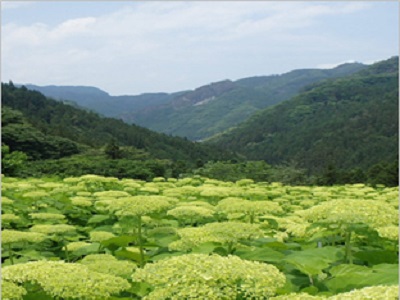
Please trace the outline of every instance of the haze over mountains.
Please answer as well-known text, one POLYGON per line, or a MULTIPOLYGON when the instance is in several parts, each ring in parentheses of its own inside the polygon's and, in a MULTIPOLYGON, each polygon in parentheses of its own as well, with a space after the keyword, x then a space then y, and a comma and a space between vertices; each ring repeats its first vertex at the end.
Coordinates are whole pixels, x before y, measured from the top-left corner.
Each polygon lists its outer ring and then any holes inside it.
POLYGON ((332 69, 306 69, 296 70, 280 75, 250 77, 234 81, 226 80, 205 85, 194 90, 177 92, 172 94, 162 93, 153 93, 131 96, 111 96, 107 93, 95 87, 67 86, 44 86, 26 85, 27 89, 37 90, 49 97, 59 100, 65 100, 74 101, 78 106, 92 110, 102 115, 121 119, 128 123, 133 123, 163 133, 184 137, 193 140, 204 140, 241 123, 258 111, 270 106, 289 99, 298 93, 308 85, 325 80, 350 75, 368 67, 359 63, 347 63, 332 69))

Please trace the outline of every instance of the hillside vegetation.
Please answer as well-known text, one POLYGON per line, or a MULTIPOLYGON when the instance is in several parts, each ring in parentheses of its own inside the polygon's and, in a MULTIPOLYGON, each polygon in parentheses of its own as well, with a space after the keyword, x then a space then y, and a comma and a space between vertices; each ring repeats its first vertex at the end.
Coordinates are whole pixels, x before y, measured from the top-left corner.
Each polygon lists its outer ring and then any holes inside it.
MULTIPOLYGON (((141 176, 147 178, 152 175, 163 175, 166 165, 176 164, 175 168, 193 167, 200 161, 227 159, 231 156, 211 146, 191 142, 182 138, 168 136, 134 125, 129 125, 120 120, 101 117, 95 113, 78 109, 69 105, 48 98, 36 91, 31 91, 24 87, 19 88, 10 83, 2 85, 2 141, 7 153, 18 151, 27 155, 27 159, 32 162, 39 161, 41 172, 50 173, 59 173, 66 168, 75 175, 82 174, 89 171, 106 175, 121 176, 130 172, 142 161, 151 162, 158 171, 141 176), (81 158, 66 158, 78 153, 81 158), (61 168, 60 164, 68 164, 61 168), (118 164, 114 159, 119 159, 118 164)), ((33 164, 27 174, 36 170, 33 164)))
POLYGON ((311 85, 302 93, 290 100, 259 112, 249 120, 241 124, 235 128, 213 138, 208 142, 239 153, 251 160, 264 160, 271 164, 292 163, 307 170, 312 174, 330 171, 358 168, 364 171, 376 165, 386 166, 391 165, 394 173, 397 167, 398 145, 398 56, 373 65, 351 76, 311 85))
POLYGON ((89 87, 60 87, 54 86, 40 87, 28 85, 28 88, 38 90, 55 99, 72 100, 79 105, 109 117, 120 118, 129 123, 134 123, 156 131, 177 136, 186 137, 191 140, 202 140, 223 131, 244 121, 259 110, 291 98, 308 85, 325 79, 339 77, 351 74, 367 67, 358 63, 340 65, 333 69, 308 69, 296 70, 280 75, 262 76, 245 78, 235 81, 226 80, 205 85, 191 91, 182 91, 172 94, 160 93, 146 94, 135 96, 111 96, 97 88, 89 87))

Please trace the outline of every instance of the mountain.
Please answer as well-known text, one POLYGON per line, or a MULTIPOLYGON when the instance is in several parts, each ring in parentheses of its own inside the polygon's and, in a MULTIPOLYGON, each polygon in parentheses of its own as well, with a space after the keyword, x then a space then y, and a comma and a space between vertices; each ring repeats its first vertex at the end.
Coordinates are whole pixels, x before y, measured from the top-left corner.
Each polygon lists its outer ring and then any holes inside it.
MULTIPOLYGON (((82 152, 89 149, 99 149, 113 141, 118 145, 146 152, 152 159, 168 159, 172 161, 181 160, 191 162, 221 159, 230 156, 210 146, 192 142, 182 138, 167 136, 136 125, 129 125, 120 120, 100 116, 93 112, 81 110, 67 104, 47 98, 41 92, 28 90, 25 86, 18 88, 11 83, 7 84, 2 84, 2 142, 9 146, 11 151, 22 151, 28 154, 32 160, 41 159, 59 158, 82 152)), ((100 91, 91 89, 90 93, 94 91, 100 95, 100 91)))
POLYGON ((293 163, 298 166, 307 169, 311 173, 320 173, 328 168, 333 167, 344 170, 354 168, 365 170, 378 163, 394 163, 398 158, 398 87, 399 83, 398 72, 398 57, 392 58, 372 65, 352 75, 337 79, 333 79, 318 83, 309 86, 301 93, 289 100, 258 112, 247 121, 209 140, 209 143, 237 152, 249 159, 258 160, 262 159, 271 164, 293 163))
POLYGON ((134 96, 125 95, 123 96, 112 96, 99 88, 87 86, 57 86, 53 85, 49 86, 40 86, 29 84, 23 85, 30 90, 38 91, 48 97, 62 101, 74 101, 79 107, 86 108, 107 117, 117 117, 125 112, 127 108, 134 111, 162 104, 170 99, 173 95, 165 93, 150 93, 134 96))
POLYGON ((262 76, 245 78, 236 81, 226 80, 205 85, 190 91, 182 91, 171 94, 162 93, 144 94, 136 96, 111 96, 105 92, 93 87, 59 87, 55 86, 41 87, 30 85, 25 86, 30 89, 37 90, 52 98, 75 101, 78 105, 107 116, 121 119, 128 123, 133 123, 163 133, 184 137, 196 141, 205 139, 236 125, 244 121, 258 111, 267 107, 288 99, 295 95, 308 85, 319 81, 351 74, 367 67, 359 63, 343 64, 333 69, 308 69, 296 70, 280 75, 262 76))

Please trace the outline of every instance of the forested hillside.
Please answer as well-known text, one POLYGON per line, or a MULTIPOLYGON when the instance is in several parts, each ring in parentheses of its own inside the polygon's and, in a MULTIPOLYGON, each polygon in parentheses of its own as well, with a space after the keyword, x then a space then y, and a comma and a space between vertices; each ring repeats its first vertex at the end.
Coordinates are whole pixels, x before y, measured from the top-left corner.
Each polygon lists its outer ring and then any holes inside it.
POLYGON ((290 162, 302 168, 306 168, 312 174, 327 172, 333 173, 338 170, 348 170, 357 168, 361 171, 365 171, 375 166, 378 172, 380 168, 392 166, 393 176, 397 177, 398 137, 398 56, 388 60, 375 64, 364 70, 354 75, 309 86, 307 90, 294 98, 262 111, 258 113, 248 121, 241 124, 235 128, 211 139, 209 143, 235 151, 253 160, 265 160, 271 164, 280 164, 290 162))
MULTIPOLYGON (((102 166, 101 162, 106 158, 119 159, 119 168, 128 168, 128 161, 137 160, 145 160, 160 163, 155 160, 164 160, 161 165, 177 163, 181 165, 189 165, 194 166, 204 161, 222 159, 231 157, 212 146, 194 143, 178 137, 173 137, 153 132, 147 129, 134 125, 129 125, 120 120, 101 117, 95 113, 82 110, 60 102, 49 99, 37 91, 31 91, 24 87, 18 88, 11 84, 2 84, 2 142, 11 152, 18 151, 25 153, 29 161, 42 161, 46 159, 58 159, 80 153, 83 157, 75 163, 76 172, 85 172, 85 164, 91 162, 91 168, 110 169, 101 173, 111 175, 110 165, 102 166)), ((52 164, 60 164, 62 161, 47 161, 42 165, 49 169, 52 164)), ((114 161, 108 163, 114 167, 118 164, 114 161)))
POLYGON ((333 69, 308 69, 296 70, 280 75, 262 76, 245 78, 235 81, 226 80, 205 85, 190 91, 182 91, 172 94, 160 93, 146 94, 135 96, 110 96, 105 92, 93 87, 62 87, 52 86, 42 87, 27 85, 29 89, 39 90, 45 94, 56 99, 71 100, 82 106, 106 116, 120 118, 129 123, 137 124, 156 131, 183 137, 193 140, 201 140, 223 131, 244 121, 259 110, 288 99, 296 94, 307 85, 330 78, 339 77, 351 74, 367 67, 359 63, 343 64, 333 69))

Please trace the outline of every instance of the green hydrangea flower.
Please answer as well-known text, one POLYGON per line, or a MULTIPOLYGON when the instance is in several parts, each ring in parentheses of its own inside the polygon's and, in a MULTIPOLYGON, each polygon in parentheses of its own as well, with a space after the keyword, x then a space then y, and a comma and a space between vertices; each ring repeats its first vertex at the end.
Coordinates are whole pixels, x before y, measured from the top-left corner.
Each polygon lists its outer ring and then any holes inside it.
POLYGON ((130 196, 130 194, 124 191, 118 191, 108 190, 110 191, 106 191, 96 192, 92 195, 94 196, 97 197, 109 197, 113 198, 128 197, 130 196))
POLYGON ((328 298, 330 300, 392 300, 399 299, 399 285, 387 286, 379 285, 377 286, 366 287, 361 289, 357 289, 346 293, 342 293, 328 298))
POLYGON ((210 209, 198 206, 194 206, 184 205, 186 206, 182 206, 176 207, 168 211, 167 214, 168 215, 175 217, 177 219, 182 222, 187 221, 190 223, 198 222, 204 219, 213 217, 215 211, 210 209))
POLYGON ((363 223, 373 228, 377 228, 391 224, 397 224, 398 220, 398 211, 388 204, 383 202, 371 200, 364 200, 338 199, 325 202, 303 211, 297 212, 306 219, 312 222, 337 223, 348 224, 363 223))
POLYGON ((1 205, 12 205, 14 202, 15 201, 8 198, 9 197, 2 196, 1 199, 1 205))
POLYGON ((82 199, 85 197, 74 197, 72 198, 71 199, 71 203, 76 206, 87 207, 92 206, 92 202, 89 200, 82 199))
POLYGON ((1 295, 3 300, 22 300, 23 296, 27 294, 27 291, 22 287, 12 282, 2 280, 1 285, 1 295))
POLYGON ((116 259, 114 256, 107 254, 93 254, 85 257, 80 263, 85 265, 92 271, 109 274, 122 277, 127 279, 133 272, 137 268, 136 264, 130 261, 116 259))
POLYGON ((305 293, 289 293, 291 294, 282 295, 270 298, 270 300, 317 300, 328 299, 325 297, 315 296, 305 293))
POLYGON ((50 225, 44 224, 39 224, 31 227, 30 230, 33 232, 37 232, 47 234, 57 234, 62 233, 71 232, 75 230, 75 227, 71 225, 63 224, 50 225))
POLYGON ((10 213, 8 214, 1 214, 1 222, 4 223, 19 222, 21 220, 19 216, 18 216, 14 214, 10 213))
POLYGON ((91 271, 85 266, 81 264, 72 264, 61 261, 38 261, 3 267, 2 272, 2 279, 17 283, 32 282, 38 284, 47 293, 53 297, 61 298, 97 300, 109 297, 113 294, 117 294, 122 291, 127 289, 131 286, 125 279, 111 275, 91 271))
POLYGON ((398 241, 399 239, 399 228, 398 226, 390 225, 392 226, 388 226, 380 227, 376 229, 379 235, 380 236, 391 240, 398 241))
POLYGON ((60 220, 65 219, 65 216, 61 214, 51 213, 30 213, 29 215, 32 219, 49 220, 60 220))
POLYGON ((118 217, 131 216, 142 216, 150 214, 164 211, 172 207, 178 200, 170 197, 162 196, 156 196, 153 195, 149 196, 134 196, 121 198, 117 201, 109 202, 103 202, 105 208, 115 213, 118 217))
POLYGON ((72 242, 66 245, 63 249, 71 252, 91 245, 91 244, 86 242, 80 241, 76 241, 78 242, 72 242))
POLYGON ((154 290, 143 299, 155 299, 264 299, 275 295, 277 289, 283 286, 286 280, 284 275, 274 266, 268 264, 243 260, 235 256, 222 257, 217 255, 191 254, 180 256, 162 260, 152 264, 148 264, 142 269, 138 269, 132 276, 133 281, 146 282, 153 286, 154 290))
POLYGON ((254 222, 254 217, 262 215, 268 213, 272 213, 276 214, 284 212, 283 211, 279 204, 275 202, 269 201, 252 201, 246 200, 239 198, 233 197, 229 197, 220 201, 217 206, 217 210, 224 212, 228 214, 242 213, 248 215, 250 218, 250 223, 254 222))
POLYGON ((223 222, 219 223, 215 222, 216 223, 209 223, 201 227, 190 228, 192 227, 179 229, 177 232, 181 239, 170 244, 169 247, 171 250, 186 251, 206 242, 216 242, 228 245, 228 247, 232 247, 241 240, 243 240, 261 237, 264 235, 259 225, 236 222, 223 222))
POLYGON ((1 231, 1 243, 6 244, 20 242, 25 242, 38 243, 43 241, 47 237, 44 234, 35 232, 26 232, 14 230, 7 230, 7 229, 1 231))
POLYGON ((24 193, 22 196, 25 198, 43 198, 51 196, 46 192, 44 191, 32 191, 30 192, 24 193))
POLYGON ((104 231, 93 231, 89 233, 90 235, 90 240, 93 242, 101 242, 109 239, 115 237, 115 236, 113 233, 104 231))

